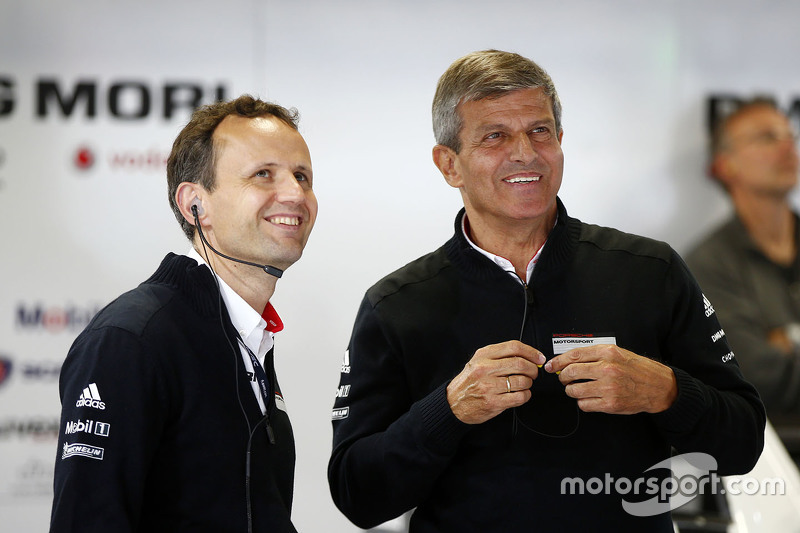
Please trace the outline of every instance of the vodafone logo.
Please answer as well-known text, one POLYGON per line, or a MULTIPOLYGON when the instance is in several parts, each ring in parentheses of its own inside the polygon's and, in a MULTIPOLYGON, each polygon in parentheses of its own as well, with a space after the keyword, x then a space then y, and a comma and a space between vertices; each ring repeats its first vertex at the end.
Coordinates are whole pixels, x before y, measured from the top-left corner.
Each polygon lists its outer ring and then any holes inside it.
POLYGON ((74 166, 80 170, 89 170, 95 164, 95 156, 92 149, 86 146, 80 146, 76 151, 73 160, 74 166))
POLYGON ((84 172, 101 165, 109 171, 119 173, 140 173, 149 172, 162 174, 165 170, 169 153, 167 149, 154 148, 150 149, 109 149, 102 152, 87 145, 80 145, 74 149, 71 157, 74 168, 80 172, 84 172))
POLYGON ((11 372, 12 364, 11 360, 4 357, 0 356, 0 388, 9 376, 11 372))

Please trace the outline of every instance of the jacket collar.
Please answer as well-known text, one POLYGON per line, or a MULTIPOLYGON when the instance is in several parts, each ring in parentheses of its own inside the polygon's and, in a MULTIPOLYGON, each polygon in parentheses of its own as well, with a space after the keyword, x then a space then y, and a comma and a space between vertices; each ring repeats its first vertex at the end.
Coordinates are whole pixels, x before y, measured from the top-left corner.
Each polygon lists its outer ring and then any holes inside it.
MULTIPOLYGON (((544 276, 555 270, 568 261, 573 254, 581 233, 581 222, 568 216, 566 209, 561 200, 557 198, 558 219, 556 224, 550 233, 534 272, 534 279, 544 276)), ((472 247, 466 239, 462 230, 462 221, 466 210, 462 208, 457 215, 454 224, 455 231, 453 237, 444 245, 445 251, 452 264, 469 276, 478 279, 492 279, 507 276, 506 272, 472 247)))
MULTIPOLYGON (((186 256, 174 254, 170 252, 164 258, 158 268, 143 284, 154 284, 167 285, 176 289, 186 297, 199 314, 210 317, 218 316, 220 300, 219 291, 210 269, 204 265, 200 265, 193 259, 186 256)), ((227 310, 223 313, 227 316, 227 310)))

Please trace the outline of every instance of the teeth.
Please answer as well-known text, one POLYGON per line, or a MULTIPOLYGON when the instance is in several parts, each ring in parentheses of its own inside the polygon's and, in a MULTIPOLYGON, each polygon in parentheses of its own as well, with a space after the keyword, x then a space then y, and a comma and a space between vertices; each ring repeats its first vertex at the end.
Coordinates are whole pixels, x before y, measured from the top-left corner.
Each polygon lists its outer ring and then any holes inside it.
POLYGON ((299 225, 300 221, 299 217, 274 217, 269 219, 270 223, 277 224, 295 226, 299 225))
POLYGON ((505 180, 509 183, 527 183, 539 181, 539 177, 516 177, 518 178, 513 178, 505 180))

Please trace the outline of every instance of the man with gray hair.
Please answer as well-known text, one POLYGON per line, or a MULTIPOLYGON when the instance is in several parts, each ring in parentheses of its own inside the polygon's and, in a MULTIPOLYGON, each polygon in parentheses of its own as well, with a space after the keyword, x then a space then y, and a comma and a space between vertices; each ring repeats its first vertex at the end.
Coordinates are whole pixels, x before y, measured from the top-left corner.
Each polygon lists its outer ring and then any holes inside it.
POLYGON ((673 531, 669 512, 657 505, 653 490, 668 477, 662 468, 646 471, 669 457, 672 450, 707 454, 720 474, 748 472, 763 449, 764 411, 755 389, 743 379, 725 338, 713 338, 720 327, 712 309, 678 255, 667 244, 587 224, 569 216, 558 195, 563 169, 561 106, 552 80, 539 66, 518 54, 491 50, 469 54, 453 63, 440 79, 432 108, 436 141, 432 158, 448 184, 460 190, 465 208, 456 216, 454 236, 442 247, 387 276, 368 290, 358 313, 342 369, 340 386, 333 412, 334 439, 328 474, 334 502, 356 525, 369 528, 413 509, 410 531, 673 531))

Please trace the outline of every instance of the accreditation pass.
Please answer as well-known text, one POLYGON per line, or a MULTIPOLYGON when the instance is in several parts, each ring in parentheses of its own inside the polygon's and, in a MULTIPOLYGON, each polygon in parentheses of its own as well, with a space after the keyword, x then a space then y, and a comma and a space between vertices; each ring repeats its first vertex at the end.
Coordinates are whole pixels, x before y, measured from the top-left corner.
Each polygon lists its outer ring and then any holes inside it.
POLYGON ((604 344, 611 344, 616 345, 616 337, 612 335, 578 334, 554 334, 552 340, 554 355, 559 355, 575 348, 604 344))

